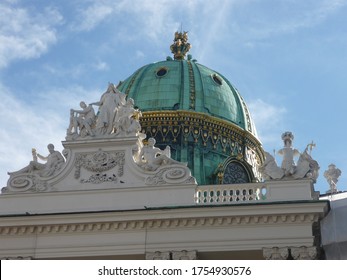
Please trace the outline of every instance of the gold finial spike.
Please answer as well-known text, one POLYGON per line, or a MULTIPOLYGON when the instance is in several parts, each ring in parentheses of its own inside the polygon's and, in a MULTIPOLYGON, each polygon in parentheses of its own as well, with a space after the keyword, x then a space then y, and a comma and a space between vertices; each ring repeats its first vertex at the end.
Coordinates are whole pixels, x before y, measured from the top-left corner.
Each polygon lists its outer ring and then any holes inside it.
POLYGON ((183 33, 181 32, 176 31, 175 33, 174 42, 170 47, 171 52, 174 54, 174 59, 177 60, 183 60, 186 54, 190 49, 192 44, 188 43, 188 32, 184 31, 183 33))

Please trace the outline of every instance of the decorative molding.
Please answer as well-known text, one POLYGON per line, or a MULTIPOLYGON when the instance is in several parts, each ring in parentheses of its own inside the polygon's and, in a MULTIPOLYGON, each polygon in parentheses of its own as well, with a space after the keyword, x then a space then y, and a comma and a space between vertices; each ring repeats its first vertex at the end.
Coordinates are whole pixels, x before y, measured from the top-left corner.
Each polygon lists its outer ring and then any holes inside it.
POLYGON ((118 166, 117 176, 120 177, 123 175, 124 171, 125 155, 125 151, 104 152, 100 148, 98 152, 92 153, 82 153, 76 154, 75 167, 75 172, 74 176, 76 179, 80 178, 81 168, 82 167, 91 172, 97 172, 88 179, 81 179, 81 183, 91 182, 95 183, 96 182, 102 182, 102 180, 109 181, 109 176, 105 174, 99 174, 102 172, 108 171, 117 166, 118 166), (102 178, 105 175, 107 177, 102 178))
POLYGON ((35 259, 31 256, 19 256, 15 257, 1 257, 0 260, 31 260, 35 259))
POLYGON ((146 254, 146 260, 196 260, 197 258, 197 251, 191 251, 183 250, 181 251, 170 251, 160 252, 162 251, 148 252, 146 254))
MULTIPOLYGON (((146 134, 148 138, 152 137, 156 139, 159 145, 169 144, 173 146, 181 141, 188 143, 194 142, 207 151, 214 151, 219 152, 224 155, 228 155, 242 158, 243 160, 248 161, 254 170, 258 170, 258 166, 264 162, 265 157, 259 141, 252 133, 239 127, 231 122, 224 120, 202 113, 191 111, 178 110, 174 111, 157 111, 143 112, 141 120, 142 133, 146 134), (253 151, 253 158, 250 162, 248 151, 253 151)), ((255 180, 261 180, 260 175, 257 171, 254 176, 258 176, 255 180)))
POLYGON ((133 230, 167 228, 193 227, 210 226, 250 225, 254 225, 292 223, 312 223, 318 221, 320 217, 320 213, 316 214, 311 213, 309 214, 290 214, 272 215, 250 216, 220 217, 187 218, 162 219, 154 220, 145 220, 121 221, 99 222, 82 223, 60 224, 39 225, 5 226, 0 227, 0 235, 13 235, 48 234, 82 232, 91 233, 89 232, 133 230))
POLYGON ((263 255, 265 259, 270 260, 284 260, 288 259, 289 255, 289 248, 287 247, 280 248, 278 247, 275 247, 271 248, 263 248, 263 255))
POLYGON ((171 253, 169 252, 163 252, 157 251, 155 252, 147 252, 146 255, 146 260, 170 260, 171 258, 171 253))
POLYGON ((112 182, 117 183, 118 181, 117 175, 113 174, 110 176, 109 177, 106 173, 102 174, 98 173, 92 175, 87 179, 81 179, 80 182, 83 183, 90 183, 97 184, 105 182, 112 182))
POLYGON ((8 182, 7 187, 2 188, 1 192, 3 193, 24 192, 34 192, 32 193, 45 192, 50 190, 50 189, 46 181, 40 179, 43 177, 41 177, 37 174, 31 174, 25 173, 27 174, 22 174, 16 175, 10 178, 8 182))
POLYGON ((313 246, 309 247, 303 246, 299 247, 285 247, 281 248, 277 247, 267 248, 263 248, 263 255, 265 259, 270 260, 285 260, 290 258, 290 257, 295 260, 312 260, 317 259, 318 255, 318 252, 317 247, 313 246))
POLYGON ((190 171, 186 166, 174 165, 170 166, 162 169, 157 173, 152 176, 147 177, 145 180, 145 184, 148 185, 156 185, 171 184, 192 183, 196 183, 195 179, 191 176, 190 171))
POLYGON ((195 80, 192 65, 192 64, 189 60, 187 61, 189 76, 189 90, 190 92, 189 109, 195 110, 195 104, 196 100, 195 93, 195 80))
POLYGON ((191 251, 181 250, 183 251, 172 251, 172 260, 197 260, 197 250, 191 251))
POLYGON ((299 247, 291 247, 291 253, 292 257, 296 260, 312 260, 317 259, 318 255, 318 252, 317 247, 314 246, 310 247, 303 246, 299 247))
POLYGON ((215 149, 219 143, 222 146, 223 150, 233 152, 236 146, 245 144, 253 150, 254 150, 259 158, 260 162, 264 162, 264 154, 261 148, 261 144, 257 138, 249 132, 244 130, 232 123, 203 113, 181 110, 175 111, 160 111, 142 112, 141 125, 142 129, 142 133, 146 133, 149 137, 153 137, 160 141, 159 136, 161 135, 165 138, 173 138, 174 143, 177 137, 182 133, 187 140, 189 135, 191 135, 197 140, 201 137, 202 142, 207 144, 209 140, 215 149))

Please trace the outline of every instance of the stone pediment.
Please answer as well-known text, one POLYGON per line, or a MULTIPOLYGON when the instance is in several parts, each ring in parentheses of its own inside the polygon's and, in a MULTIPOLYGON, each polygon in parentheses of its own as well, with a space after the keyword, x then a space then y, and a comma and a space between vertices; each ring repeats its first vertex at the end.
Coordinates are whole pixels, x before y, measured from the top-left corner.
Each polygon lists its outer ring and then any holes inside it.
POLYGON ((143 146, 140 138, 136 136, 119 138, 72 141, 63 141, 64 150, 63 153, 66 157, 66 161, 60 172, 48 177, 44 177, 36 173, 23 173, 11 176, 6 187, 3 190, 3 194, 30 192, 51 192, 68 191, 118 189, 162 185, 196 184, 195 179, 191 176, 191 172, 185 165, 178 163, 163 164, 155 170, 146 170, 137 164, 135 159, 138 148, 143 146))
POLYGON ((144 134, 142 134, 139 120, 142 112, 134 108, 134 101, 118 90, 113 84, 109 84, 107 91, 103 93, 99 101, 88 105, 84 102, 80 102, 81 110, 70 109, 70 122, 66 136, 66 141, 62 142, 64 149, 62 153, 55 151, 52 144, 48 145, 49 155, 45 156, 38 154, 34 148, 32 152, 33 160, 25 167, 15 172, 9 172, 10 177, 6 186, 2 190, 2 194, 78 191, 117 189, 129 189, 139 187, 162 185, 196 185, 196 182, 186 164, 171 159, 169 146, 162 150, 154 146, 156 141, 152 138, 148 139, 148 145, 143 145, 144 134), (100 107, 96 115, 93 106, 100 107), (38 159, 46 162, 41 164, 38 159))

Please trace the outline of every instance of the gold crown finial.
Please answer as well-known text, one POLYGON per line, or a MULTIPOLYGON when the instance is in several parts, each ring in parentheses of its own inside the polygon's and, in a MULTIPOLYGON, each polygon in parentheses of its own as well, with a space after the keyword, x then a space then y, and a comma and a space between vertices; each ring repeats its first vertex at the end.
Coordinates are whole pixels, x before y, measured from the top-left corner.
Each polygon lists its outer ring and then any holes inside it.
POLYGON ((184 31, 183 33, 181 32, 176 31, 175 33, 174 42, 170 47, 171 52, 174 54, 174 59, 177 60, 183 60, 186 54, 190 49, 192 44, 188 43, 188 32, 184 31))

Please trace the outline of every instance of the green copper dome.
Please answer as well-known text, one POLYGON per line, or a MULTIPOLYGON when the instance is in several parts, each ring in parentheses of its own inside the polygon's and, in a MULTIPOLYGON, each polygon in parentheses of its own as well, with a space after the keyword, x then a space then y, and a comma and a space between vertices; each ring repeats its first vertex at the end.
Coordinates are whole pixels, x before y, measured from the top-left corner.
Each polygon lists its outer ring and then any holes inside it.
POLYGON ((136 106, 140 108, 142 112, 162 110, 189 110, 202 113, 228 121, 251 133, 256 137, 256 131, 245 103, 236 89, 227 79, 217 72, 192 60, 167 60, 146 65, 138 70, 131 76, 125 80, 119 88, 135 101, 136 106))
POLYGON ((147 137, 154 137, 159 147, 163 148, 168 144, 171 148, 171 154, 174 159, 187 163, 199 184, 232 183, 242 183, 257 181, 260 177, 257 169, 263 160, 263 152, 252 120, 246 104, 237 90, 223 75, 197 62, 189 57, 186 61, 185 56, 191 47, 187 40, 187 33, 176 33, 174 43, 170 48, 174 55, 174 59, 169 57, 164 61, 157 62, 146 65, 136 71, 117 87, 128 96, 134 99, 136 107, 141 110, 143 115, 141 122, 142 132, 147 134, 147 137))

